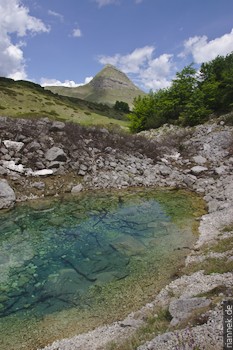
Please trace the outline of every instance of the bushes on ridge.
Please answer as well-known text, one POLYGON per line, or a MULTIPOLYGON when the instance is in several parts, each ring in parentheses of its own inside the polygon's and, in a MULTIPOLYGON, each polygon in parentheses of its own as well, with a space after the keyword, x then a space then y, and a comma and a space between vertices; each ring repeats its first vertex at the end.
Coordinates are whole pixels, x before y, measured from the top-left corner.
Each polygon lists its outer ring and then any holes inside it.
POLYGON ((213 60, 207 63, 203 63, 198 71, 191 65, 185 67, 182 71, 177 73, 175 79, 173 79, 170 87, 166 89, 161 89, 155 92, 151 92, 147 95, 142 97, 140 96, 134 100, 133 110, 129 115, 131 131, 136 132, 152 128, 156 128, 166 123, 172 123, 186 126, 187 125, 193 126, 201 123, 207 120, 208 116, 212 113, 228 112, 232 110, 233 106, 233 52, 225 57, 219 56, 213 60))

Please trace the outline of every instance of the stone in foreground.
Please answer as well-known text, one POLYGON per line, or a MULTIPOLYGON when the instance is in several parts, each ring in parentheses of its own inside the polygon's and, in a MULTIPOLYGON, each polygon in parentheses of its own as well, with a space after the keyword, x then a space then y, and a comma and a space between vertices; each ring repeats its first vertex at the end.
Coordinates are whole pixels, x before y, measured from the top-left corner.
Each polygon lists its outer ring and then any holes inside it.
POLYGON ((13 207, 15 202, 16 198, 15 194, 13 190, 5 180, 0 180, 0 209, 5 209, 13 207))

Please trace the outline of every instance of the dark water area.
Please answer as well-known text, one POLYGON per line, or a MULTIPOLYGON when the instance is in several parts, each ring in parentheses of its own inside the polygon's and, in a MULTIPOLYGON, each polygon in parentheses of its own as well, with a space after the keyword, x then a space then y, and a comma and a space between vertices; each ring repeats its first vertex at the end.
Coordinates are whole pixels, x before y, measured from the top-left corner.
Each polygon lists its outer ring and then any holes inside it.
POLYGON ((183 191, 160 191, 135 189, 126 191, 84 193, 74 197, 69 196, 53 200, 37 201, 19 205, 11 211, 0 215, 0 349, 36 349, 58 338, 70 336, 78 332, 87 330, 97 325, 117 319, 151 300, 157 289, 167 281, 186 253, 185 249, 195 241, 194 225, 195 219, 203 210, 202 201, 197 197, 183 191))

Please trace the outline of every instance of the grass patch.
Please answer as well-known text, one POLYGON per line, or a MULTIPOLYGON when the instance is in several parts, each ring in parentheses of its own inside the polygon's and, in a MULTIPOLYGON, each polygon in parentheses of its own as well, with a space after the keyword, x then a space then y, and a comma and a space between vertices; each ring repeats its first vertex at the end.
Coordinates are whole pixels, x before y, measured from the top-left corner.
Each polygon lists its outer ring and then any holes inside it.
POLYGON ((4 110, 4 115, 11 117, 29 118, 48 117, 51 119, 66 121, 71 121, 83 125, 100 125, 108 128, 112 124, 114 124, 127 131, 129 122, 126 118, 124 113, 118 112, 108 106, 70 97, 60 96, 49 91, 40 86, 40 85, 25 81, 18 81, 16 82, 11 79, 5 78, 0 78, 0 99, 2 108, 0 110, 4 110))
POLYGON ((210 274, 217 273, 221 274, 233 271, 233 261, 231 261, 226 258, 219 259, 215 258, 209 258, 204 261, 200 263, 196 264, 191 264, 188 266, 181 272, 189 275, 200 270, 204 270, 206 274, 210 274))
MULTIPOLYGON (((233 236, 224 238, 218 240, 217 243, 210 245, 206 245, 202 248, 202 252, 205 254, 212 252, 221 253, 227 252, 233 249, 233 236)), ((224 228, 222 232, 229 232, 233 231, 231 229, 229 230, 227 229, 231 226, 226 226, 228 227, 224 228)), ((224 233, 223 234, 224 236, 224 233)))
POLYGON ((222 232, 229 232, 233 231, 233 223, 223 228, 222 232))
POLYGON ((114 342, 109 343, 105 350, 132 350, 137 349, 137 347, 152 339, 157 335, 165 332, 169 325, 171 320, 171 316, 167 308, 164 310, 159 310, 155 316, 151 314, 148 315, 145 324, 138 328, 132 336, 128 339, 118 343, 114 342))
POLYGON ((216 287, 207 292, 201 293, 198 294, 197 297, 201 297, 212 298, 217 296, 221 293, 226 294, 227 288, 227 287, 223 285, 220 285, 216 287))
POLYGON ((220 253, 226 252, 232 249, 233 249, 233 237, 228 237, 230 238, 221 239, 217 244, 212 247, 211 246, 211 251, 215 252, 220 253))

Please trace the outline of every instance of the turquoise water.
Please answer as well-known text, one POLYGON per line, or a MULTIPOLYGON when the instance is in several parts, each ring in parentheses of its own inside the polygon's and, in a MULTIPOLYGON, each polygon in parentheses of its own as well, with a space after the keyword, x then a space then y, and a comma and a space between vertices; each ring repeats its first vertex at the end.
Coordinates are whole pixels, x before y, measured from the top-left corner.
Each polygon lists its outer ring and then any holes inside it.
MULTIPOLYGON (((74 198, 69 197, 52 201, 44 201, 18 206, 12 211, 0 215, 0 317, 2 323, 6 322, 34 318, 41 320, 49 315, 56 315, 65 310, 91 310, 98 306, 104 301, 105 308, 108 298, 114 299, 121 289, 123 296, 130 284, 140 280, 142 285, 149 278, 156 273, 160 266, 168 262, 174 251, 194 240, 191 230, 183 232, 174 221, 174 212, 168 204, 168 212, 165 204, 156 198, 156 192, 146 191, 83 194, 74 198)), ((177 211, 183 205, 188 215, 187 202, 182 194, 182 203, 178 204, 177 211)), ((4 342, 2 334, 0 341, 4 342)))

